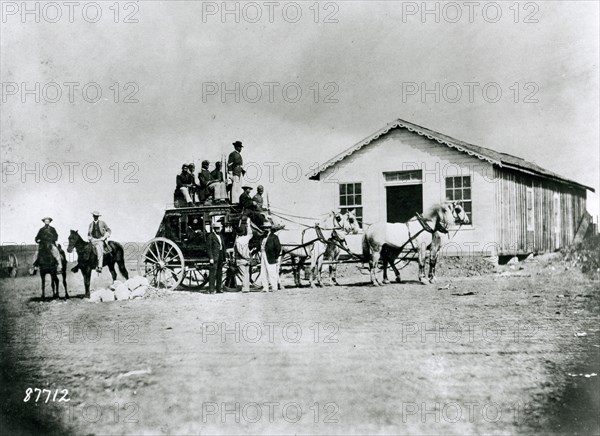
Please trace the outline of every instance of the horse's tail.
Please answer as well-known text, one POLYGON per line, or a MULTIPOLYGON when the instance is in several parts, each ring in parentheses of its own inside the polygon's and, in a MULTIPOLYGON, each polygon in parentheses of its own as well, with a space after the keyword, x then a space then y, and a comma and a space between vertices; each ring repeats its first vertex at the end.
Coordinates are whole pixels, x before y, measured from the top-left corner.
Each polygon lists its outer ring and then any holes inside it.
POLYGON ((110 241, 111 249, 113 250, 114 260, 117 264, 119 271, 127 280, 129 276, 125 264, 125 252, 123 246, 118 242, 114 241, 110 241))
POLYGON ((370 245, 367 238, 367 233, 363 234, 362 247, 363 261, 365 262, 369 262, 371 258, 371 254, 370 245))

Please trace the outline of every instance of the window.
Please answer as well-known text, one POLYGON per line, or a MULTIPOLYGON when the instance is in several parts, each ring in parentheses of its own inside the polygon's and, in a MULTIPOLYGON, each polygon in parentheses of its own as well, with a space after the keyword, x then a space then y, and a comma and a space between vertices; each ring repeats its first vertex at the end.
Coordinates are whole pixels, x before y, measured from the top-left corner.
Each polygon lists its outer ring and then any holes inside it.
POLYGON ((384 174, 386 182, 394 182, 410 184, 418 183, 422 183, 422 170, 416 170, 412 171, 408 171, 386 172, 384 174))
POLYGON ((363 213, 362 202, 362 192, 361 183, 339 183, 339 207, 341 214, 353 209, 360 224, 362 224, 363 213))
POLYGON ((471 224, 473 223, 472 212, 471 180, 470 176, 446 177, 446 198, 450 201, 456 201, 461 203, 468 217, 471 224))
POLYGON ((533 188, 527 186, 526 191, 526 196, 527 218, 527 231, 534 231, 535 227, 534 218, 534 209, 533 192, 533 188))

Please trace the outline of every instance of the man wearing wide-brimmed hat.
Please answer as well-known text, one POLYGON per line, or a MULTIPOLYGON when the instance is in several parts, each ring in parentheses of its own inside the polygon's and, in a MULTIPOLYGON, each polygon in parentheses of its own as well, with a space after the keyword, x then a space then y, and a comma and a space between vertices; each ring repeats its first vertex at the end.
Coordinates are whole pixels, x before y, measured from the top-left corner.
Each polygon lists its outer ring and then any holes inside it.
POLYGON ((222 228, 221 222, 217 220, 212 225, 212 230, 207 239, 207 250, 210 264, 209 271, 209 293, 221 293, 222 281, 222 272, 226 254, 226 250, 221 232, 222 228))
POLYGON ((243 168, 243 160, 241 153, 243 146, 241 141, 236 141, 232 143, 235 150, 229 154, 227 166, 227 169, 230 174, 232 179, 231 198, 232 204, 237 204, 242 193, 243 179, 245 172, 243 168))
POLYGON ((263 288, 263 292, 268 292, 270 284, 272 291, 277 290, 279 281, 278 272, 278 263, 281 252, 281 244, 279 238, 275 233, 270 222, 266 220, 262 226, 268 233, 264 238, 261 244, 261 283, 263 288))
POLYGON ((58 235, 56 229, 49 224, 54 220, 50 217, 45 217, 41 219, 43 223, 44 221, 44 226, 39 230, 35 238, 35 241, 38 245, 35 255, 33 264, 36 268, 38 265, 38 261, 39 245, 47 243, 53 256, 57 262, 57 273, 62 273, 62 264, 60 254, 56 245, 56 241, 58 240, 58 235))
POLYGON ((98 263, 96 268, 97 272, 101 272, 103 264, 104 245, 111 233, 111 230, 104 221, 98 219, 101 215, 99 211, 96 210, 92 212, 93 220, 88 227, 88 239, 95 248, 98 259, 98 263))
POLYGON ((253 188, 244 184, 243 188, 243 192, 239 198, 239 205, 242 209, 243 214, 247 216, 255 223, 260 227, 266 221, 263 215, 256 210, 258 210, 256 202, 251 198, 250 193, 253 188))

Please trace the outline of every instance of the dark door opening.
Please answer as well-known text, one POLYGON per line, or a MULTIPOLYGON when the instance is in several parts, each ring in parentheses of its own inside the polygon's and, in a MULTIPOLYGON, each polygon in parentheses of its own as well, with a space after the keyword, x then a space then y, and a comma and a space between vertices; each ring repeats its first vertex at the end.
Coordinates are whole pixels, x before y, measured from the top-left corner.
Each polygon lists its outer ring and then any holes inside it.
POLYGON ((387 222, 406 222, 411 218, 415 216, 416 212, 423 213, 422 192, 422 184, 416 184, 414 185, 392 186, 386 187, 387 222))

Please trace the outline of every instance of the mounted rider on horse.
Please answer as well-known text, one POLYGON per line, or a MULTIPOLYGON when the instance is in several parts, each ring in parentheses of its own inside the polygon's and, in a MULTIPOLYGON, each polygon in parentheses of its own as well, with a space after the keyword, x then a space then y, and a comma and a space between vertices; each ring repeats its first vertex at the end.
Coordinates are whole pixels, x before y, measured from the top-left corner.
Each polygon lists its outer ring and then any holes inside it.
POLYGON ((45 217, 41 220, 45 225, 39 230, 35 238, 35 241, 38 246, 34 258, 33 267, 39 267, 39 254, 40 248, 47 248, 50 252, 52 256, 56 261, 57 265, 57 273, 62 274, 62 263, 60 253, 56 244, 58 237, 56 229, 49 224, 54 220, 50 217, 45 217))

